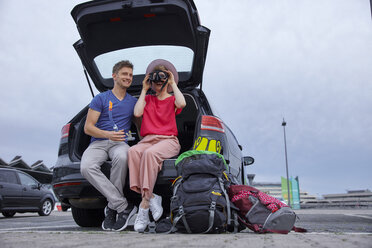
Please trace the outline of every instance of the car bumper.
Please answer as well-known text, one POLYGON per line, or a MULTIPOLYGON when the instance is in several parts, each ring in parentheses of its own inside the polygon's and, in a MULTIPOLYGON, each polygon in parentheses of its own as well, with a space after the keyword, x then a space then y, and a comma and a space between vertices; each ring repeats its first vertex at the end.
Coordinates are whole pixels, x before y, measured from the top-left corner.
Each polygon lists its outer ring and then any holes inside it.
MULTIPOLYGON (((101 208, 106 206, 107 202, 104 196, 91 185, 80 173, 80 163, 71 163, 64 165, 55 167, 53 171, 53 178, 52 183, 54 192, 59 201, 63 204, 80 208, 101 208)), ((153 191, 166 197, 170 197, 172 193, 171 188, 172 183, 177 176, 177 171, 174 165, 176 159, 171 159, 164 161, 161 172, 159 172, 156 184, 153 191)), ((126 185, 124 191, 124 193, 128 200, 132 199, 139 198, 139 194, 134 193, 133 191, 129 190, 129 180, 126 180, 126 185)), ((106 162, 102 166, 102 171, 109 179, 109 174, 112 163, 106 162)))

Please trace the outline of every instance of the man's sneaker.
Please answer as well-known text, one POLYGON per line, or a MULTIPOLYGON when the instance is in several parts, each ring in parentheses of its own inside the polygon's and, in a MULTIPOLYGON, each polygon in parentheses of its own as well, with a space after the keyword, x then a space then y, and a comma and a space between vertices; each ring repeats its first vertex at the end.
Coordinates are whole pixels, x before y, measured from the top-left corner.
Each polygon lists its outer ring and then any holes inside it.
POLYGON ((162 197, 158 195, 154 194, 153 195, 154 197, 150 199, 150 211, 151 209, 152 216, 155 221, 159 220, 163 213, 162 202, 162 197))
POLYGON ((135 231, 140 232, 144 232, 144 231, 150 222, 149 217, 149 209, 144 209, 140 207, 138 212, 137 217, 135 221, 134 228, 135 231))
POLYGON ((117 219, 112 229, 115 231, 121 231, 125 229, 128 225, 128 223, 130 219, 137 211, 137 207, 132 204, 133 203, 128 203, 128 204, 127 208, 123 211, 117 214, 117 219))
POLYGON ((112 209, 107 206, 106 207, 104 211, 105 215, 105 218, 103 222, 102 223, 102 229, 107 231, 112 229, 114 226, 116 222, 116 217, 117 213, 116 211, 112 209))

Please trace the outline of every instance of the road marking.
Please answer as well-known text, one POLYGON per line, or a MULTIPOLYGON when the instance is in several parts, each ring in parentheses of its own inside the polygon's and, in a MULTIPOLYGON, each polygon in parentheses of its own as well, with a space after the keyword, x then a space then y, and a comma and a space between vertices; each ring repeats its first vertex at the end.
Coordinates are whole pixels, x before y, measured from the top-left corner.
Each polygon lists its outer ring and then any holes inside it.
POLYGON ((372 217, 371 216, 367 216, 358 214, 343 214, 345 215, 354 217, 358 217, 362 218, 371 219, 372 221, 372 217))
MULTIPOLYGON (((308 232, 303 234, 309 235, 307 234, 320 235, 372 235, 372 233, 366 232, 344 232, 341 231, 337 232, 308 232)), ((301 233, 297 233, 295 234, 299 234, 301 233)), ((291 233, 293 233, 292 231, 291 233)))
POLYGON ((62 226, 64 225, 60 225, 58 226, 48 226, 26 227, 12 228, 8 228, 0 229, 0 232, 18 231, 28 231, 33 229, 37 229, 54 228, 63 228, 80 227, 76 225, 68 225, 62 226))
MULTIPOLYGON (((85 234, 88 232, 102 233, 113 234, 119 234, 122 232, 116 232, 112 231, 110 232, 99 229, 97 230, 86 230, 82 231, 76 230, 60 230, 62 231, 54 230, 30 230, 33 229, 40 229, 40 227, 32 227, 30 228, 25 227, 21 228, 16 228, 0 229, 0 233, 7 233, 11 232, 24 233, 28 232, 37 233, 59 233, 63 234, 65 233, 72 234, 70 233, 79 234, 85 234)), ((291 232, 288 234, 301 235, 352 235, 356 236, 363 235, 368 235, 368 236, 372 235, 372 233, 368 232, 311 232, 301 233, 291 232)), ((69 226, 55 226, 43 227, 43 229, 46 228, 64 228, 79 227, 75 225, 71 225, 69 226)), ((138 232, 132 231, 126 231, 128 235, 129 234, 139 234, 138 232)), ((246 233, 236 233, 242 235, 246 235, 246 233)), ((260 234, 256 234, 260 236, 262 235, 260 234)), ((229 234, 233 234, 235 233, 231 233, 229 234)), ((255 233, 251 233, 249 234, 253 234, 255 233)))

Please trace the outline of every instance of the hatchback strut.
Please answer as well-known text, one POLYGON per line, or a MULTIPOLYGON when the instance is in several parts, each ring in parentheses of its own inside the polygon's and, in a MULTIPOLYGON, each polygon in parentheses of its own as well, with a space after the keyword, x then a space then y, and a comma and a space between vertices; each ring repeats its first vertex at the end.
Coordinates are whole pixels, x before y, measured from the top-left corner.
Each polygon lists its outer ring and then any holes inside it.
POLYGON ((84 66, 84 73, 86 77, 88 84, 89 87, 93 98, 94 98, 94 93, 92 88, 91 85, 87 72, 84 66))

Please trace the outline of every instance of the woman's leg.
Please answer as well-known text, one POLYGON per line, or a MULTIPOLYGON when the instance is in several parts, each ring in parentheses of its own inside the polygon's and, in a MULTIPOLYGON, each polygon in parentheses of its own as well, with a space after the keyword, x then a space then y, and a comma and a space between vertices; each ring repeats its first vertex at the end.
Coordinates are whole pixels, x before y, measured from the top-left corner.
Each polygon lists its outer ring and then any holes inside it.
POLYGON ((171 136, 153 136, 151 141, 152 145, 145 150, 141 158, 140 182, 141 186, 142 194, 142 198, 145 199, 145 203, 147 205, 149 200, 152 198, 154 185, 155 185, 158 173, 161 169, 163 161, 168 158, 174 157, 179 154, 180 149, 180 145, 178 141, 177 137, 171 136))
POLYGON ((145 138, 135 145, 129 148, 128 153, 128 165, 129 171, 130 189, 140 194, 141 194, 140 173, 140 163, 143 152, 147 149, 147 147, 151 146, 151 144, 146 141, 146 136, 145 138))
MULTIPOLYGON (((140 232, 145 230, 147 226, 150 221, 149 218, 150 200, 153 196, 153 190, 157 177, 157 175, 161 168, 164 159, 172 157, 179 153, 180 147, 177 137, 168 137, 153 135, 149 136, 145 136, 148 138, 148 143, 152 144, 145 150, 143 152, 140 163, 140 180, 142 199, 135 223, 134 228, 135 230, 140 232)), ((155 220, 159 219, 163 211, 161 204, 161 196, 159 201, 155 201, 157 204, 156 208, 152 207, 152 212, 155 208, 157 211, 155 218, 153 212, 153 216, 155 220)))

